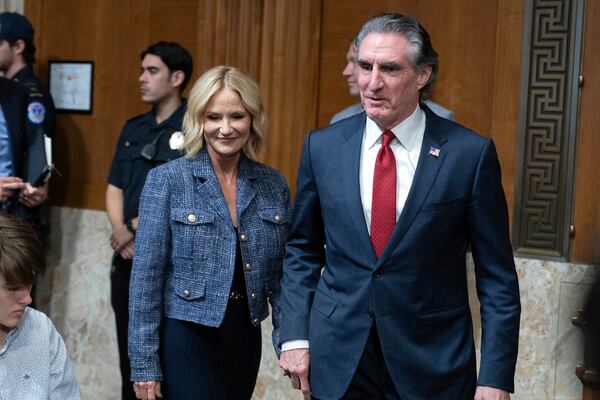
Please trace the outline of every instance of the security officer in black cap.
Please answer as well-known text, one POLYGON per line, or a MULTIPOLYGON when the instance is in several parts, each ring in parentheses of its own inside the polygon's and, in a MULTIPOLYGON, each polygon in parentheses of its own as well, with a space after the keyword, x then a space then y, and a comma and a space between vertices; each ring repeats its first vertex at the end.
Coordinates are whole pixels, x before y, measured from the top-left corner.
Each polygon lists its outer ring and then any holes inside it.
POLYGON ((0 16, 0 70, 4 73, 5 77, 19 83, 25 87, 28 93, 27 118, 27 142, 29 146, 26 152, 27 158, 25 168, 24 177, 27 181, 25 188, 20 191, 19 205, 14 213, 20 218, 32 224, 42 242, 46 242, 49 226, 49 206, 46 201, 48 194, 48 182, 50 169, 48 165, 49 157, 47 150, 54 132, 55 118, 55 110, 53 101, 48 90, 33 73, 31 66, 35 61, 34 31, 30 22, 22 15, 10 12, 2 12, 0 16))
POLYGON ((192 58, 188 51, 176 43, 159 42, 152 45, 141 53, 141 74, 139 78, 142 101, 152 106, 152 110, 140 116, 130 119, 123 128, 118 140, 108 179, 108 185, 106 195, 106 209, 112 229, 110 242, 114 252, 111 277, 111 303, 115 313, 122 380, 122 399, 136 399, 130 379, 130 367, 127 348, 129 285, 135 237, 137 227, 139 199, 148 172, 151 168, 181 156, 183 137, 181 132, 186 103, 181 96, 182 92, 190 79, 192 71, 192 58))

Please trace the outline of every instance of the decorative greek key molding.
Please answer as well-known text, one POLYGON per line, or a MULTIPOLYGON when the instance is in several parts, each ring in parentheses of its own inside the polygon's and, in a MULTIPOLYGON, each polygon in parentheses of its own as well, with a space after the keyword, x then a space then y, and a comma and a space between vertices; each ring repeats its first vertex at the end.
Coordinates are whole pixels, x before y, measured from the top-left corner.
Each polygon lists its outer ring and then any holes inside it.
POLYGON ((577 114, 578 80, 580 63, 583 11, 583 0, 529 0, 527 4, 522 74, 521 111, 519 130, 516 191, 513 238, 515 250, 519 253, 564 259, 568 258, 575 151, 577 114))

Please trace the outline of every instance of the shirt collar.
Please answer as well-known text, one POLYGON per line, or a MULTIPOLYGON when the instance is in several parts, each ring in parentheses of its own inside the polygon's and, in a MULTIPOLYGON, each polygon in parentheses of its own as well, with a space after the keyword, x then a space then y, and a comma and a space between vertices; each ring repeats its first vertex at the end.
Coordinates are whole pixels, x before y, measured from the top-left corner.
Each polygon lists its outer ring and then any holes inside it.
MULTIPOLYGON (((424 124, 425 114, 418 104, 413 113, 401 122, 392 128, 391 130, 404 148, 410 152, 416 143, 417 134, 419 130, 424 124)), ((367 115, 366 124, 366 130, 365 143, 367 148, 371 148, 377 144, 381 143, 381 136, 383 132, 379 126, 367 115)))
POLYGON ((179 107, 165 120, 159 124, 156 124, 156 120, 154 110, 149 113, 149 117, 148 122, 155 125, 157 127, 161 128, 167 125, 177 130, 181 130, 182 123, 185 111, 186 111, 187 103, 185 99, 183 99, 179 107))
POLYGON ((184 98, 182 101, 180 105, 175 111, 165 122, 167 124, 171 126, 172 128, 177 129, 181 129, 182 125, 183 118, 187 107, 187 102, 184 98))
POLYGON ((14 75, 12 79, 17 82, 21 81, 29 76, 33 74, 33 72, 30 66, 28 65, 21 69, 14 75))

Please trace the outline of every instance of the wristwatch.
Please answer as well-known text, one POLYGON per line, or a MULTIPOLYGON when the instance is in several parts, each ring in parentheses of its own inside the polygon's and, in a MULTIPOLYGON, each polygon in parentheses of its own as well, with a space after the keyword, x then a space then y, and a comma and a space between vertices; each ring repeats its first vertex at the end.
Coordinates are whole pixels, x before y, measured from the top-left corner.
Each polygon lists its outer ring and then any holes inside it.
POLYGON ((130 219, 126 221, 125 226, 126 224, 126 229, 130 232, 135 235, 136 233, 136 231, 133 226, 132 221, 131 219, 130 219))

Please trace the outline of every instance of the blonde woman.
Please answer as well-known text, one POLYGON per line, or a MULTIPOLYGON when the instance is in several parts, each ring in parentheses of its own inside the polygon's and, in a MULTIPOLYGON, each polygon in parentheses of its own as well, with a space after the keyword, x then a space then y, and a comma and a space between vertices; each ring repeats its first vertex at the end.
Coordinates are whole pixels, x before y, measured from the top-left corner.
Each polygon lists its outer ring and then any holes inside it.
POLYGON ((129 352, 136 395, 141 399, 152 399, 163 395, 169 399, 249 399, 253 392, 261 356, 260 322, 268 316, 268 300, 273 307, 274 343, 278 341, 278 302, 282 260, 290 215, 290 197, 287 183, 279 172, 254 160, 265 144, 266 118, 257 84, 237 68, 220 66, 205 73, 192 88, 183 125, 186 157, 160 166, 149 173, 141 198, 139 223, 130 289, 129 352))

